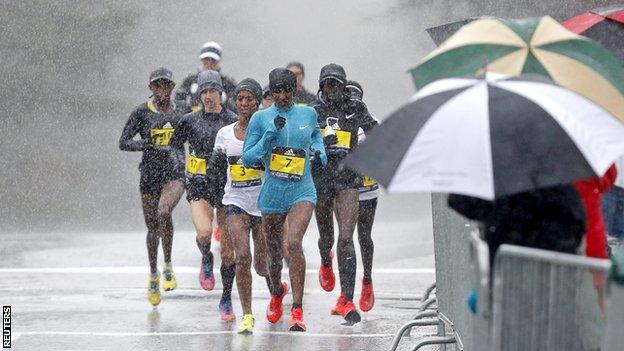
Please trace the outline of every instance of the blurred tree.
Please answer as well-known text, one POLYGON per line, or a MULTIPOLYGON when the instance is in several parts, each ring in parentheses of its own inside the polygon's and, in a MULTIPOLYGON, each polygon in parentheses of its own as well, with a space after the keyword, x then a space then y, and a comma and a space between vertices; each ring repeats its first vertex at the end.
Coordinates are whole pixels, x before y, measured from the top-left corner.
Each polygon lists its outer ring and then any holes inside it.
POLYGON ((0 93, 0 108, 10 120, 21 124, 25 119, 38 118, 38 114, 28 115, 42 106, 46 111, 59 110, 69 112, 70 119, 85 118, 84 114, 72 114, 85 106, 94 106, 109 103, 105 98, 105 87, 98 84, 105 75, 110 62, 126 50, 126 36, 136 24, 137 14, 132 10, 112 3, 93 0, 81 1, 62 0, 58 1, 10 0, 0 2, 0 27, 3 33, 0 42, 0 55, 3 61, 0 70, 4 86, 0 93))

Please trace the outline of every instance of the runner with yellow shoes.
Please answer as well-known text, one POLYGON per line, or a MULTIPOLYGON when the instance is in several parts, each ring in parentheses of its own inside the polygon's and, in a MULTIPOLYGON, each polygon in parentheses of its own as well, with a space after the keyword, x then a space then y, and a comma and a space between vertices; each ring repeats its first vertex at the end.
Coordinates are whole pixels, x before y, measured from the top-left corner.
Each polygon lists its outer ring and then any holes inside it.
POLYGON ((126 123, 119 141, 119 148, 124 151, 139 151, 143 153, 140 165, 140 189, 143 212, 147 229, 146 241, 150 268, 150 276, 148 284, 148 299, 152 305, 157 305, 161 302, 160 283, 160 274, 157 269, 158 243, 161 239, 165 264, 163 270, 163 289, 166 291, 175 289, 177 284, 171 263, 173 232, 172 212, 184 192, 184 170, 177 159, 182 151, 178 146, 177 150, 170 147, 170 140, 186 107, 181 103, 176 104, 170 97, 175 85, 172 72, 164 67, 151 72, 149 79, 149 88, 153 94, 153 98, 138 106, 132 113, 126 123), (137 135, 141 137, 137 140, 133 138, 137 135))
POLYGON ((236 264, 236 281, 243 314, 242 321, 238 327, 238 333, 252 333, 255 321, 252 312, 252 279, 251 270, 252 262, 257 273, 265 278, 270 289, 270 281, 268 275, 266 244, 262 228, 261 212, 258 208, 257 201, 262 185, 264 167, 260 164, 255 167, 248 168, 243 165, 241 159, 245 136, 251 117, 258 109, 262 99, 262 88, 255 80, 248 78, 241 81, 234 90, 234 98, 240 118, 236 123, 221 128, 217 134, 213 153, 209 163, 209 186, 215 201, 222 204, 225 208, 226 218, 226 226, 234 247, 236 264), (253 257, 250 248, 250 231, 254 242, 254 252, 253 257))
MULTIPOLYGON (((198 79, 198 90, 202 104, 202 109, 185 115, 180 121, 171 141, 171 145, 179 149, 187 141, 189 145, 189 153, 186 164, 186 182, 187 198, 191 207, 191 217, 197 233, 196 241, 202 256, 199 278, 201 287, 208 291, 214 289, 215 280, 213 272, 213 255, 211 250, 212 223, 214 215, 213 200, 208 188, 207 169, 208 161, 212 153, 217 132, 224 126, 232 124, 238 120, 238 116, 223 106, 221 102, 221 95, 223 87, 219 73, 211 70, 199 72, 198 79)), ((221 244, 221 273, 223 285, 223 293, 219 306, 222 320, 231 321, 235 319, 231 303, 231 292, 235 273, 233 249, 227 234, 227 228, 221 226, 222 233, 221 244)), ((217 215, 224 214, 224 209, 217 204, 217 215)))

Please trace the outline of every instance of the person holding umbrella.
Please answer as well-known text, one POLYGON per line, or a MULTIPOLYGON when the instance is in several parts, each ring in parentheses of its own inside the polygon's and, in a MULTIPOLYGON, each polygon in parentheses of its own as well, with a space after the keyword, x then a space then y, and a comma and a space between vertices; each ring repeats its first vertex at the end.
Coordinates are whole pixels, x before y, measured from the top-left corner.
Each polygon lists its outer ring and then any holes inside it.
MULTIPOLYGON (((336 304, 331 310, 331 314, 341 315, 348 323, 357 323, 362 319, 353 302, 357 261, 353 240, 353 236, 358 218, 358 190, 362 185, 362 177, 356 172, 341 165, 344 158, 353 150, 357 148, 359 129, 367 133, 377 125, 377 121, 369 114, 365 105, 358 98, 352 99, 346 95, 347 76, 343 66, 331 63, 321 69, 319 80, 320 102, 314 106, 318 115, 318 123, 323 130, 324 142, 328 155, 328 164, 326 168, 313 167, 313 175, 319 199, 315 211, 319 234, 318 246, 322 264, 319 269, 319 283, 324 290, 333 291, 335 278, 332 267, 334 237, 333 216, 335 211, 338 225, 337 251, 341 291, 336 304)), ((367 280, 368 290, 372 291, 372 280, 367 280)))
POLYGON ((293 291, 293 301, 289 331, 306 331, 306 326, 303 317, 303 297, 305 277, 305 257, 302 246, 302 240, 312 215, 317 198, 315 188, 310 169, 310 157, 313 156, 323 164, 328 163, 315 109, 305 106, 298 106, 293 103, 293 97, 296 87, 296 78, 292 72, 284 68, 276 68, 269 73, 269 86, 275 102, 271 107, 254 113, 248 126, 244 144, 242 160, 244 167, 251 168, 261 161, 266 169, 258 201, 258 206, 262 214, 262 218, 269 254, 269 270, 271 286, 271 298, 267 311, 267 319, 271 324, 279 321, 283 313, 282 301, 288 290, 288 283, 281 281, 283 241, 285 241, 290 256, 289 273, 293 291), (284 223, 288 217, 288 230, 284 233, 284 223))

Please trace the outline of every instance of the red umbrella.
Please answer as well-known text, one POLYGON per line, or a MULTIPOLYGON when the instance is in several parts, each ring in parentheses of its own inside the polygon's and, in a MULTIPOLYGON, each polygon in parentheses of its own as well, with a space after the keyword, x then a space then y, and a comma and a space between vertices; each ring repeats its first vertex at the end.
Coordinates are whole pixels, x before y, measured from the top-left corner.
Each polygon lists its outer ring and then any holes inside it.
POLYGON ((595 9, 578 15, 563 22, 563 26, 575 33, 583 35, 597 41, 616 55, 620 60, 624 61, 624 5, 616 5, 611 7, 595 9))

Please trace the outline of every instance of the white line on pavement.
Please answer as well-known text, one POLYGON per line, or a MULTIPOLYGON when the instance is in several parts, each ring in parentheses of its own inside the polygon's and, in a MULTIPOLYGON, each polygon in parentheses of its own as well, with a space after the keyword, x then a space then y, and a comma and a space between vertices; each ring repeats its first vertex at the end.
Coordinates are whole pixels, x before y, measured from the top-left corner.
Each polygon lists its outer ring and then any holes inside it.
MULTIPOLYGON (((0 273, 58 273, 73 274, 94 273, 117 274, 126 274, 139 273, 144 274, 148 273, 148 267, 144 266, 120 266, 118 267, 70 267, 16 268, 0 268, 0 273)), ((373 274, 435 274, 435 268, 381 268, 372 270, 373 274)), ((197 274, 199 268, 188 266, 174 266, 175 273, 188 273, 197 274)), ((307 269, 305 274, 318 274, 318 269, 307 269)), ((284 269, 281 273, 288 273, 288 269, 284 269)), ((358 272, 362 272, 361 268, 358 272)), ((336 274, 339 271, 335 270, 336 274)))
MULTIPOLYGON (((113 337, 133 337, 142 336, 146 337, 161 336, 182 336, 205 335, 214 335, 237 334, 237 331, 217 331, 195 332, 78 332, 56 331, 26 331, 15 333, 20 336, 28 335, 33 336, 90 336, 113 337)), ((253 335, 278 335, 302 337, 315 337, 338 338, 363 338, 386 337, 391 337, 395 335, 390 333, 382 334, 336 334, 306 333, 298 333, 283 331, 254 331, 253 335)))

